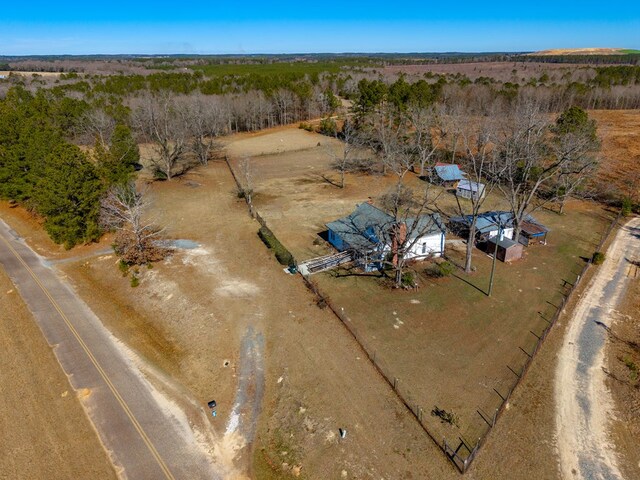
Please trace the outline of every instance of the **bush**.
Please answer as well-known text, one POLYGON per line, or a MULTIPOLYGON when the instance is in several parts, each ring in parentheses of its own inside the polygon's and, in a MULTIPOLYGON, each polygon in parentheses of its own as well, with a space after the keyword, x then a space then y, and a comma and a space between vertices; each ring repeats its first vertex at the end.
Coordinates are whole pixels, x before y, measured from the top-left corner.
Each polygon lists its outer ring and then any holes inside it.
POLYGON ((303 122, 302 121, 299 125, 299 129, 301 129, 305 130, 309 132, 313 132, 314 130, 313 126, 311 124, 303 122))
POLYGON ((629 197, 625 197, 622 201, 621 210, 621 214, 625 217, 629 216, 632 213, 633 209, 633 204, 630 198, 629 197))
POLYGON ((266 227, 261 227, 258 232, 258 235, 265 245, 273 251, 279 263, 286 266, 296 265, 294 259, 290 252, 280 243, 271 230, 266 227))
POLYGON ((404 273, 403 273, 401 278, 401 282, 404 287, 414 287, 415 285, 415 278, 413 272, 406 272, 404 273))
POLYGON ((432 277, 439 278, 450 276, 454 272, 456 267, 451 262, 446 261, 439 263, 435 263, 428 267, 425 271, 426 274, 432 277))
POLYGON ((337 126, 336 121, 330 118, 326 118, 321 120, 320 124, 319 133, 328 136, 335 136, 337 132, 337 126))
POLYGON ((123 277, 127 276, 129 271, 129 264, 125 261, 121 259, 118 263, 118 267, 123 277))
POLYGON ((599 265, 603 263, 606 257, 604 253, 600 252, 595 252, 592 257, 592 263, 595 265, 599 265))
POLYGON ((136 275, 132 275, 131 277, 130 284, 132 288, 134 288, 138 287, 140 283, 139 279, 136 275))

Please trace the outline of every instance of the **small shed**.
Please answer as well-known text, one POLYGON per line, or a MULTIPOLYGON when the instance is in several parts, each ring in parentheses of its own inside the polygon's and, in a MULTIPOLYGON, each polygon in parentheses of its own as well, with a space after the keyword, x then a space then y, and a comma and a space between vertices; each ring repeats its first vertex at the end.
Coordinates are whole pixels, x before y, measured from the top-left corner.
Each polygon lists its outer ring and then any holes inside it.
POLYGON ((493 255, 495 251, 497 259, 503 262, 509 262, 520 259, 522 257, 523 249, 523 245, 505 237, 501 239, 497 236, 489 239, 486 244, 486 252, 493 255), (497 252, 496 249, 496 243, 497 245, 497 252))
POLYGON ((485 194, 485 184, 476 182, 465 179, 459 181, 456 190, 456 196, 469 199, 475 200, 482 199, 485 194))
POLYGON ((530 217, 521 223, 521 233, 519 238, 519 242, 526 246, 533 244, 541 244, 546 245, 546 238, 549 231, 546 227, 534 221, 532 217, 530 217))
MULTIPOLYGON (((505 211, 491 211, 481 213, 477 216, 476 223, 476 236, 478 241, 482 242, 489 238, 497 236, 500 232, 504 237, 513 238, 513 213, 505 211)), ((450 220, 450 229, 455 233, 463 237, 467 236, 474 216, 468 215, 461 217, 452 217, 450 220)))
POLYGON ((438 163, 434 166, 435 176, 435 180, 444 186, 450 188, 456 188, 459 182, 464 179, 464 175, 457 164, 450 164, 438 163))

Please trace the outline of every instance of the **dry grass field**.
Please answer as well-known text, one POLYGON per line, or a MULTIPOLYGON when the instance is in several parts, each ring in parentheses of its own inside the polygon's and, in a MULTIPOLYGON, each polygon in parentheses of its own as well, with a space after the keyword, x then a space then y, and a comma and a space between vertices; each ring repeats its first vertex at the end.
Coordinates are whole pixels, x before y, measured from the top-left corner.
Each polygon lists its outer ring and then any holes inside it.
POLYGON ((33 479, 37 478, 58 479, 80 478, 115 479, 116 475, 98 438, 52 352, 9 278, 0 268, 0 375, 2 390, 0 397, 0 446, 0 479, 33 479))
MULTIPOLYGON (((515 373, 520 371, 526 358, 525 352, 531 352, 546 323, 543 317, 550 318, 561 298, 563 279, 573 282, 584 264, 582 257, 590 257, 612 215, 593 204, 572 201, 563 217, 547 210, 536 213, 537 218, 552 229, 548 245, 528 248, 524 259, 511 265, 498 264, 493 298, 486 297, 491 260, 481 252, 475 251, 476 272, 469 276, 459 273, 451 278, 434 280, 422 275, 420 281, 422 288, 416 291, 404 292, 388 290, 377 276, 362 276, 343 271, 320 274, 313 277, 335 305, 347 315, 361 339, 390 378, 397 378, 401 389, 413 405, 420 405, 426 413, 425 422, 438 439, 444 437, 454 444, 460 435, 472 446, 488 427, 481 414, 490 420, 501 401, 498 392, 505 396, 515 379, 515 373), (444 424, 428 414, 437 406, 459 416, 459 427, 444 424)), ((332 186, 322 176, 337 175, 329 171, 330 157, 323 146, 302 151, 253 158, 256 181, 255 205, 282 243, 300 260, 330 252, 328 245, 320 240, 319 233, 325 230, 324 224, 351 212, 356 204, 377 197, 394 183, 391 177, 348 175, 345 190, 332 186)), ((455 201, 452 194, 435 189, 441 209, 454 213, 455 201)), ((486 202, 486 209, 506 207, 496 195, 486 202)), ((462 254, 450 250, 448 255, 461 264, 462 254)), ((425 270, 425 265, 417 264, 415 270, 419 275, 425 270)), ((424 184, 414 177, 410 181, 418 187, 424 184)))
MULTIPOLYGON (((459 476, 396 397, 337 319, 317 306, 298 278, 286 275, 255 234, 258 226, 249 217, 224 162, 215 162, 174 181, 151 184, 155 215, 168 226, 168 235, 198 242, 197 249, 178 251, 171 259, 139 272, 140 286, 133 289, 115 266, 116 258, 103 253, 110 239, 67 252, 49 242, 37 222, 21 211, 0 203, 0 215, 43 254, 66 262, 58 264, 85 300, 120 339, 193 392, 204 403, 213 395, 220 406, 215 428, 223 434, 235 393, 240 339, 250 325, 265 335, 265 393, 255 443, 232 452, 255 479, 290 478, 300 471, 300 478, 445 479, 459 476), (337 439, 337 428, 347 428, 349 435, 343 443, 337 439)), ((534 338, 528 331, 545 325, 535 312, 557 299, 563 273, 581 268, 579 256, 590 253, 609 214, 589 205, 571 202, 565 218, 546 212, 538 216, 553 229, 548 247, 532 247, 523 261, 510 266, 499 264, 494 297, 490 300, 480 291, 485 287, 489 259, 477 251, 475 275, 434 281, 425 278, 423 288, 414 292, 394 292, 379 286, 376 278, 317 276, 336 304, 341 304, 376 348, 386 349, 388 364, 398 371, 402 383, 424 398, 425 419, 435 404, 460 415, 462 430, 435 423, 435 428, 447 433, 475 435, 462 420, 480 420, 473 408, 493 408, 491 389, 514 377, 506 365, 516 369, 534 338), (527 305, 522 315, 512 316, 513 306, 527 305), (444 309, 447 301, 456 307, 444 309)), ((349 176, 344 191, 323 180, 331 161, 325 148, 339 148, 331 139, 289 127, 252 134, 241 134, 225 139, 228 151, 236 160, 250 156, 256 185, 256 206, 285 245, 300 259, 330 251, 317 237, 326 222, 350 212, 355 204, 379 193, 393 183, 390 178, 349 176)), ((472 479, 500 479, 557 478, 553 440, 553 401, 551 375, 561 326, 553 332, 467 476, 472 479)))
POLYGON ((596 120, 598 127, 598 133, 602 140, 602 149, 601 154, 603 158, 599 169, 598 176, 601 182, 611 186, 613 190, 623 194, 638 197, 640 189, 640 110, 597 110, 589 112, 590 117, 596 120))

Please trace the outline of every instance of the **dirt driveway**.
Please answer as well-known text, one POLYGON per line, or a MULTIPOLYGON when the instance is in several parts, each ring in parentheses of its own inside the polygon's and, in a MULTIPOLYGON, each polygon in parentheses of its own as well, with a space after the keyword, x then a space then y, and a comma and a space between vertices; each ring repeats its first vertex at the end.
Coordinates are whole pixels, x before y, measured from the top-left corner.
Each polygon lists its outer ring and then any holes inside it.
POLYGON ((557 441, 564 479, 622 479, 618 464, 618 455, 611 439, 609 420, 614 414, 613 401, 605 383, 605 343, 615 312, 629 280, 626 274, 630 259, 640 258, 640 219, 634 219, 626 224, 620 231, 608 251, 606 259, 593 279, 588 289, 583 295, 570 322, 559 357, 556 373, 556 401, 557 441))

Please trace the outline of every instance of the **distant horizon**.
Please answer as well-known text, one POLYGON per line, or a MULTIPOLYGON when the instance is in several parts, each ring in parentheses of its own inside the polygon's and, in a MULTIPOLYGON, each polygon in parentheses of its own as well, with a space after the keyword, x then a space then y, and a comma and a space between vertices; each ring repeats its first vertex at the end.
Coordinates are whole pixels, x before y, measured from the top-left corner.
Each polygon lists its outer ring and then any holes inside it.
POLYGON ((105 5, 89 5, 79 0, 68 0, 61 5, 41 0, 34 0, 28 4, 10 3, 4 7, 0 24, 0 56, 104 55, 266 55, 359 53, 363 54, 529 52, 560 48, 591 48, 583 45, 640 45, 640 5, 629 5, 629 1, 611 0, 605 4, 591 0, 560 2, 548 0, 539 0, 532 9, 529 5, 500 0, 485 4, 465 0, 445 5, 429 5, 422 1, 408 0, 394 8, 378 0, 354 0, 335 8, 302 5, 291 0, 281 1, 274 5, 251 0, 238 4, 212 5, 201 0, 194 0, 185 6, 161 0, 129 2, 114 0, 105 5))
MULTIPOLYGON (((411 55, 421 56, 436 55, 498 55, 502 54, 513 55, 529 54, 553 50, 611 49, 618 50, 637 50, 633 47, 579 47, 571 48, 556 47, 540 50, 522 50, 470 51, 454 50, 450 51, 352 51, 334 52, 325 51, 311 52, 286 52, 268 53, 264 52, 240 53, 173 53, 169 52, 161 53, 82 53, 78 54, 72 53, 57 53, 25 54, 13 55, 0 53, 0 58, 27 58, 50 57, 127 57, 142 58, 147 57, 151 58, 174 57, 262 57, 297 56, 378 56, 411 55)), ((596 53, 593 55, 608 55, 596 53)), ((588 54, 574 56, 588 56, 588 54)))

